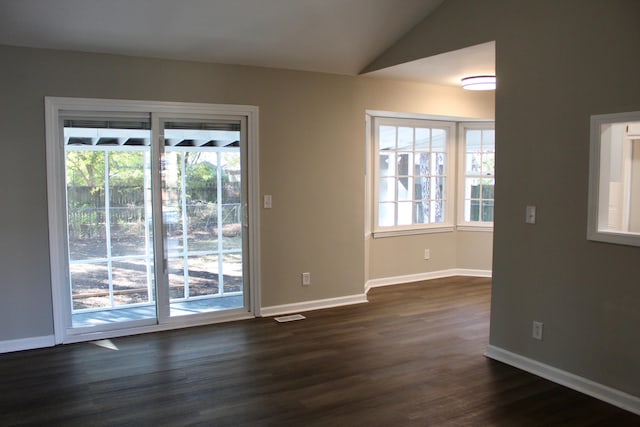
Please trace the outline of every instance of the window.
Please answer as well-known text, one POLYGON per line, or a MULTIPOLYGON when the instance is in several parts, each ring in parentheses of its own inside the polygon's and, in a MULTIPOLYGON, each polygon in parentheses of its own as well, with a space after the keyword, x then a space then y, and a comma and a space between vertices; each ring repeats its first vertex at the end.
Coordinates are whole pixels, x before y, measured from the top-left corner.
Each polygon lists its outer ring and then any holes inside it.
POLYGON ((453 185, 450 181, 453 172, 452 161, 452 142, 455 131, 455 123, 408 119, 390 118, 375 118, 373 123, 375 144, 374 153, 374 187, 374 233, 377 235, 419 232, 431 229, 439 231, 452 230, 452 195, 453 185))
POLYGON ((460 136, 461 140, 459 170, 460 170, 459 199, 460 206, 458 223, 459 227, 488 228, 493 226, 494 206, 495 164, 495 132, 493 123, 463 123, 460 127, 460 136))
POLYGON ((636 246, 640 246, 640 112, 611 114, 591 116, 591 140, 588 223, 588 238, 592 240, 636 246))

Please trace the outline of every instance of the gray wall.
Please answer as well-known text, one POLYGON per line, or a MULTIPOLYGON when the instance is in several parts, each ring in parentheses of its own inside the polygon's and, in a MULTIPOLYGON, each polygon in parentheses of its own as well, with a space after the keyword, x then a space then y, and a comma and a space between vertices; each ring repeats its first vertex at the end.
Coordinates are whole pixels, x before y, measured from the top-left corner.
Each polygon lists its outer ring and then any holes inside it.
POLYGON ((640 2, 636 0, 482 0, 447 0, 441 7, 369 67, 374 69, 495 39, 498 83, 496 98, 497 177, 494 240, 492 314, 490 344, 640 397, 640 327, 640 248, 586 241, 590 115, 640 110, 640 2), (524 211, 527 204, 537 205, 538 221, 536 225, 524 224, 524 211), (531 340, 532 320, 544 321, 544 341, 531 340))
MULTIPOLYGON (((470 94, 457 88, 314 73, 57 51, 0 46, 0 148, 0 198, 0 342, 52 335, 53 329, 48 238, 44 119, 44 96, 51 96, 174 101, 257 105, 260 109, 260 182, 262 194, 273 194, 273 208, 261 212, 262 307, 363 294, 366 273, 364 230, 365 111, 369 109, 484 118, 493 118, 494 94, 470 94), (304 270, 312 273, 313 283, 311 287, 300 287, 300 274, 304 270)), ((385 262, 403 258, 403 253, 394 249, 385 262)), ((479 249, 491 242, 478 238, 479 249)))

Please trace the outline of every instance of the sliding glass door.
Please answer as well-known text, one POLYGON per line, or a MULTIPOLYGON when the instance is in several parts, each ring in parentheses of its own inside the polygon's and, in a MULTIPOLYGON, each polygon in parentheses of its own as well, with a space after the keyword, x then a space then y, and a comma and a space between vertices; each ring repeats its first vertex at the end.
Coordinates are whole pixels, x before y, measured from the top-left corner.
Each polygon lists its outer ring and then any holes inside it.
POLYGON ((147 324, 156 318, 155 260, 153 250, 151 182, 151 139, 149 115, 136 118, 108 117, 87 119, 79 116, 64 117, 65 182, 66 192, 66 229, 68 242, 69 276, 68 282, 70 303, 71 326, 75 328, 107 325, 115 323, 133 321, 137 324, 147 324))
POLYGON ((64 191, 54 187, 50 210, 52 226, 52 269, 54 306, 57 322, 65 325, 56 329, 57 340, 65 342, 78 341, 87 336, 110 336, 154 330, 163 325, 178 326, 247 317, 251 314, 248 274, 248 192, 246 167, 247 116, 217 114, 88 110, 60 110, 56 121, 59 145, 55 149, 48 168, 57 167, 52 180, 59 180, 64 191), (64 261, 65 269, 57 268, 58 261, 64 261), (59 240, 57 231, 62 231, 65 238, 59 240))
POLYGON ((245 244, 243 229, 243 207, 246 202, 243 192, 242 155, 241 145, 242 135, 242 120, 202 120, 164 119, 161 123, 164 140, 164 152, 162 158, 162 199, 165 277, 168 288, 168 315, 173 317, 205 312, 241 308, 245 306, 243 255, 245 244))

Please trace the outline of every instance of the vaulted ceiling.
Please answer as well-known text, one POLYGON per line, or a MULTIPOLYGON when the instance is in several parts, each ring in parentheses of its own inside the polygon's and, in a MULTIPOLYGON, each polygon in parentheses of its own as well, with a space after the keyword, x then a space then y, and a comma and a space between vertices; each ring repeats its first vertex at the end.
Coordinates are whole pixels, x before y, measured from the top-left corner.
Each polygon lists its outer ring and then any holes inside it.
MULTIPOLYGON (((445 0, 306 0, 0 0, 0 44, 29 47, 47 48, 255 66, 355 75, 438 7, 445 0)), ((492 45, 450 56, 442 55, 372 73, 374 77, 401 78, 449 85, 465 67, 485 70, 493 66, 492 45)))

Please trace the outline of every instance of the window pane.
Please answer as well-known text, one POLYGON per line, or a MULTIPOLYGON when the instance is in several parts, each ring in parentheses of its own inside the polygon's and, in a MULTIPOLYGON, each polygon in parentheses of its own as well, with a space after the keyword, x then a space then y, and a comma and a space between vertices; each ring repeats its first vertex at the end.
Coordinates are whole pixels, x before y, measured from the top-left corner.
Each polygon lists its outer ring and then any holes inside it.
POLYGON ((443 153, 437 153, 432 155, 433 165, 431 175, 446 175, 446 155, 443 153))
POLYGON ((415 219, 415 224, 425 224, 429 223, 430 213, 430 205, 429 201, 423 201, 418 201, 414 203, 415 219))
POLYGON ((432 151, 435 152, 442 152, 442 153, 446 152, 447 138, 447 134, 446 130, 442 129, 432 129, 432 151))
POLYGON ((465 173, 469 175, 478 175, 482 173, 482 155, 479 153, 466 153, 466 168, 465 173))
POLYGON ((147 268, 145 259, 133 259, 126 261, 113 262, 112 269, 112 275, 115 306, 121 305, 149 303, 154 301, 153 295, 154 283, 152 270, 147 268))
POLYGON ((422 176, 415 178, 415 183, 414 198, 420 200, 426 200, 430 199, 431 195, 430 188, 430 177, 422 176))
POLYGON ((483 179, 482 182, 482 198, 485 199, 494 199, 494 181, 492 180, 483 179))
POLYGON ((218 257, 214 255, 206 256, 191 256, 188 258, 189 292, 190 297, 196 296, 213 295, 218 294, 219 290, 218 263, 218 257))
POLYGON ((483 130, 482 132, 482 136, 483 142, 482 140, 483 150, 485 152, 495 152, 495 132, 494 128, 489 130, 483 130))
POLYGON ((238 254, 225 254, 223 260, 223 270, 224 292, 241 292, 243 288, 243 263, 241 254, 237 253, 238 254))
POLYGON ((172 152, 166 152, 163 159, 163 219, 165 224, 166 236, 166 248, 169 254, 181 251, 183 247, 183 228, 182 195, 181 186, 183 170, 183 165, 186 161, 182 153, 172 152))
POLYGON ((432 214, 432 222, 439 223, 444 222, 445 216, 445 205, 444 200, 438 199, 431 202, 432 206, 431 208, 432 214))
POLYGON ((465 178, 465 198, 467 199, 476 198, 480 198, 480 180, 477 178, 465 178))
POLYGON ((105 258, 107 254, 106 234, 105 185, 105 151, 75 151, 67 147, 66 162, 67 198, 69 251, 71 260, 80 260, 96 258, 105 258))
POLYGON ((395 153, 387 152, 383 152, 385 153, 380 153, 379 158, 379 173, 381 177, 388 176, 395 176, 396 172, 396 157, 395 153))
POLYGON ((402 152, 404 153, 398 153, 397 158, 397 176, 406 176, 410 175, 410 169, 409 165, 413 165, 413 157, 412 153, 402 152))
POLYGON ((395 225, 395 203, 380 203, 378 206, 378 226, 391 226, 395 225))
POLYGON ((184 259, 181 255, 180 257, 175 257, 168 260, 169 293, 171 299, 178 299, 185 298, 185 281, 186 283, 185 272, 184 259))
POLYGON ((384 202, 391 201, 395 201, 395 178, 382 178, 379 182, 379 201, 384 202))
POLYGON ((398 205, 398 220, 397 225, 411 225, 413 222, 413 211, 412 213, 413 202, 399 202, 398 205))
POLYGON ((240 203, 235 204, 224 204, 222 207, 222 233, 223 248, 224 250, 237 249, 242 249, 242 227, 241 223, 242 215, 242 207, 240 203))
MULTIPOLYGON (((187 206, 188 226, 188 245, 189 251, 217 250, 218 236, 216 228, 218 212, 218 207, 217 203, 201 201, 196 201, 191 203, 187 206)), ((176 249, 175 245, 173 248, 176 249)))
POLYGON ((471 200, 465 200, 465 221, 469 222, 476 221, 480 221, 480 201, 476 199, 471 200))
POLYGON ((398 130, 398 150, 413 150, 413 127, 399 127, 398 130))
POLYGON ((485 175, 492 175, 494 174, 495 164, 495 154, 493 153, 486 153, 482 155, 482 174, 485 175))
POLYGON ((482 130, 466 130, 466 152, 471 153, 479 153, 483 151, 482 136, 482 130))
POLYGON ((109 164, 110 231, 112 256, 142 255, 151 252, 150 229, 151 214, 150 206, 146 206, 146 201, 150 201, 150 164, 148 153, 141 151, 113 151, 108 154, 109 164), (149 187, 145 190, 145 181, 149 187))
POLYGON ((398 191, 397 200, 402 201, 412 200, 415 198, 413 192, 413 178, 407 178, 398 178, 398 191))
POLYGON ((187 152, 183 154, 185 158, 185 184, 187 215, 187 239, 189 251, 217 250, 217 234, 214 230, 217 223, 218 209, 218 201, 217 152, 187 152))
POLYGON ((493 212, 495 161, 495 129, 465 129, 465 166, 463 215, 465 222, 492 222, 493 212))
POLYGON ((444 198, 445 192, 445 178, 443 177, 434 177, 436 178, 432 179, 432 184, 435 180, 435 193, 432 194, 433 198, 440 199, 444 198))
POLYGON ((383 150, 396 149, 396 126, 379 126, 379 149, 383 150))
POLYGON ((73 310, 97 308, 110 307, 111 305, 109 294, 109 274, 106 261, 105 263, 96 263, 70 264, 71 299, 72 297, 73 310))
POLYGON ((414 176, 420 176, 429 175, 430 171, 429 163, 430 155, 429 153, 415 153, 414 158, 414 176))
POLYGON ((430 151, 430 128, 415 128, 415 151, 430 151))
POLYGON ((493 222, 494 203, 493 201, 483 201, 482 204, 482 221, 493 222))

